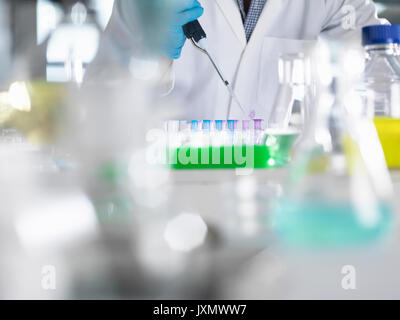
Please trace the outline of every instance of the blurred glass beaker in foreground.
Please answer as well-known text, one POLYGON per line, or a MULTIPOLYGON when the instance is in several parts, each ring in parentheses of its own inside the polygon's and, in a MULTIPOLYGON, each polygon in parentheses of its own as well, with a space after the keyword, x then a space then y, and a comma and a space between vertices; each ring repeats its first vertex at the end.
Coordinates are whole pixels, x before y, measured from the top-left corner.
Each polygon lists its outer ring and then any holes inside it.
MULTIPOLYGON (((22 134, 28 142, 40 147, 53 147, 54 142, 58 139, 65 115, 66 104, 71 91, 81 84, 87 64, 91 62, 97 52, 100 35, 100 31, 91 11, 85 6, 86 1, 72 1, 65 0, 61 1, 64 11, 64 16, 61 22, 51 33, 42 46, 31 43, 27 45, 28 49, 21 54, 14 57, 13 70, 9 80, 9 90, 0 93, 0 127, 8 132, 15 131, 22 134)), ((21 10, 24 10, 24 5, 21 5, 21 10)))

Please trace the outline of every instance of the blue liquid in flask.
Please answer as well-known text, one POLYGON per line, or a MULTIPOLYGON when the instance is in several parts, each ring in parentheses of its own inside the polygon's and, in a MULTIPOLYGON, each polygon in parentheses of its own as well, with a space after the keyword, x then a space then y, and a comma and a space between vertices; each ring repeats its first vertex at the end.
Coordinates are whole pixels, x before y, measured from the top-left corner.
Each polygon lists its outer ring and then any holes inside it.
POLYGON ((378 214, 378 218, 374 224, 366 224, 361 221, 356 208, 352 205, 348 203, 332 203, 321 200, 311 201, 313 200, 295 201, 288 199, 280 202, 278 211, 274 214, 274 224, 280 239, 285 244, 293 247, 322 248, 338 248, 359 246, 379 242, 385 238, 390 232, 393 225, 393 219, 392 208, 390 204, 382 202, 376 208, 378 214))

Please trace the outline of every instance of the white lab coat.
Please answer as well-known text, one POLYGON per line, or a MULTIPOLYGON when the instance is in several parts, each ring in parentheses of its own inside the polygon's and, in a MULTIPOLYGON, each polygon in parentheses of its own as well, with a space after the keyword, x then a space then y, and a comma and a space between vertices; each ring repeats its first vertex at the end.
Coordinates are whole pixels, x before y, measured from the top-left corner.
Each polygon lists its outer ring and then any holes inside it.
MULTIPOLYGON (((268 119, 274 103, 278 89, 278 61, 280 54, 307 51, 314 45, 321 34, 328 37, 345 38, 361 34, 361 26, 385 23, 377 18, 375 5, 369 0, 268 0, 251 38, 247 43, 241 15, 236 0, 200 0, 205 10, 203 15, 199 20, 208 35, 209 44, 217 62, 230 82, 233 84, 236 94, 248 113, 254 109, 256 113, 256 118, 268 119), (349 28, 354 13, 355 29, 349 28)), ((207 58, 188 41, 183 49, 181 58, 169 64, 166 73, 170 79, 170 97, 178 97, 184 106, 184 113, 180 118, 189 119, 241 119, 245 117, 229 94, 207 58)), ((135 35, 124 37, 121 33, 127 31, 122 25, 120 15, 115 10, 107 32, 122 41, 130 41, 135 35)))

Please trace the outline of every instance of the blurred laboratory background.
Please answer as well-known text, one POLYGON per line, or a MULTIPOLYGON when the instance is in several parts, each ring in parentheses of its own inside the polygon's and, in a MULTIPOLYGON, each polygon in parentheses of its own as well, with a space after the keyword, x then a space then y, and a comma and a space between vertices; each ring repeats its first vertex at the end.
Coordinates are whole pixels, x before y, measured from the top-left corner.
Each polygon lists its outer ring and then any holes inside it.
MULTIPOLYGON (((287 72, 280 79, 280 95, 296 92, 283 113, 289 117, 283 120, 279 104, 269 120, 179 120, 182 101, 159 98, 153 61, 123 55, 119 43, 104 33, 112 13, 114 0, 14 1, 0 0, 0 256, 0 299, 369 299, 400 299, 400 241, 398 233, 398 216, 400 209, 400 28, 390 41, 376 46, 373 30, 364 30, 364 48, 339 48, 334 44, 320 44, 316 75, 309 61, 302 52, 282 55, 279 60, 280 70, 287 72), (106 66, 96 59, 99 48, 108 47, 110 59, 106 66), (386 67, 384 77, 376 72, 386 67), (374 55, 375 50, 383 50, 379 57, 374 55), (371 68, 365 67, 365 55, 371 68)), ((135 1, 142 19, 138 19, 139 31, 152 41, 136 43, 137 52, 151 55, 157 42, 156 35, 163 19, 168 19, 168 2, 157 0, 135 1)), ((379 16, 400 25, 400 2, 396 0, 377 0, 379 16)))
MULTIPOLYGON (((12 55, 18 54, 25 51, 27 47, 36 44, 41 45, 55 28, 62 18, 62 9, 57 1, 42 0, 36 1, 26 1, 22 7, 20 1, 10 2, 10 5, 2 4, 2 38, 1 47, 3 59, 2 63, 4 67, 8 67, 12 55), (17 21, 24 21, 24 24, 17 23, 17 21)), ((99 26, 104 30, 111 16, 114 1, 90 0, 88 5, 94 12, 99 26)), ((395 0, 377 0, 380 17, 388 19, 392 23, 400 23, 400 4, 395 0)), ((50 59, 47 61, 37 61, 37 67, 39 70, 41 64, 46 64, 47 68, 47 76, 50 81, 58 79, 55 63, 50 59)), ((90 41, 90 35, 82 36, 89 41, 81 41, 86 45, 82 50, 86 52, 88 59, 93 58, 93 46, 90 41)), ((54 46, 62 52, 62 47, 58 44, 54 46)), ((63 42, 64 37, 60 37, 58 41, 63 42)), ((58 54, 54 51, 53 56, 58 54)), ((4 71, 1 76, 4 77, 4 71)))

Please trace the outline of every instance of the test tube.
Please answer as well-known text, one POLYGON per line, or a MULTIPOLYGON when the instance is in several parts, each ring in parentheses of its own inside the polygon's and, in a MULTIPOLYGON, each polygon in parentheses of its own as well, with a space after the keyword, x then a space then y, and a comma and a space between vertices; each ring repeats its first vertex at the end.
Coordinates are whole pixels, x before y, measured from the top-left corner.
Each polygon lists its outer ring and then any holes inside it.
POLYGON ((185 120, 180 120, 179 123, 179 134, 178 134, 180 141, 180 146, 182 146, 188 144, 190 141, 191 136, 190 135, 190 124, 185 120))
POLYGON ((261 143, 260 139, 262 138, 262 130, 263 119, 255 119, 253 120, 254 124, 254 142, 255 144, 259 144, 261 143))
POLYGON ((228 120, 227 123, 227 127, 229 131, 234 132, 236 129, 237 131, 238 121, 239 120, 228 120))
POLYGON ((194 133, 195 132, 199 130, 199 121, 197 120, 192 120, 191 123, 191 129, 194 133))
POLYGON ((263 120, 261 119, 256 119, 252 120, 254 121, 254 129, 257 130, 262 130, 262 126, 263 120))
POLYGON ((223 120, 215 120, 215 127, 216 131, 222 131, 223 129, 223 120))
POLYGON ((227 126, 227 120, 222 120, 223 126, 223 131, 226 131, 228 129, 227 126))
POLYGON ((198 120, 192 120, 191 123, 191 136, 190 143, 192 147, 196 148, 201 147, 203 142, 202 139, 202 133, 200 130, 200 121, 198 120))
POLYGON ((210 132, 211 126, 211 120, 203 120, 202 125, 202 127, 203 131, 208 132, 210 132))
POLYGON ((249 120, 243 120, 242 123, 242 144, 245 145, 250 145, 252 142, 251 137, 251 133, 250 129, 251 121, 249 120))
POLYGON ((184 131, 188 129, 188 124, 186 120, 180 120, 179 123, 179 129, 180 131, 184 131))
POLYGON ((241 143, 241 131, 238 130, 238 126, 239 122, 238 120, 228 120, 228 129, 231 136, 233 145, 240 145, 241 143))
POLYGON ((178 132, 180 127, 180 121, 178 120, 171 120, 166 122, 166 126, 167 132, 178 132))
POLYGON ((224 121, 222 120, 215 120, 215 131, 213 132, 211 141, 213 146, 220 146, 224 144, 224 121))
POLYGON ((250 130, 250 120, 243 120, 242 123, 242 130, 245 131, 250 130))
POLYGON ((232 145, 233 143, 234 134, 235 130, 235 124, 234 120, 227 120, 225 124, 225 128, 224 133, 225 131, 224 138, 224 144, 227 145, 232 145))
POLYGON ((171 120, 165 122, 165 127, 167 134, 167 143, 168 147, 178 147, 180 143, 179 135, 180 121, 178 120, 171 120))
POLYGON ((203 120, 202 123, 202 146, 206 146, 208 147, 211 143, 211 120, 203 120))

